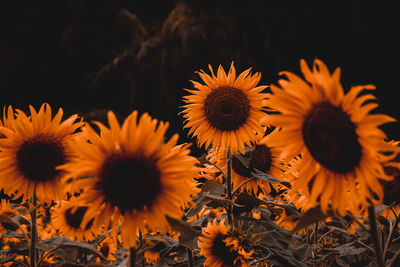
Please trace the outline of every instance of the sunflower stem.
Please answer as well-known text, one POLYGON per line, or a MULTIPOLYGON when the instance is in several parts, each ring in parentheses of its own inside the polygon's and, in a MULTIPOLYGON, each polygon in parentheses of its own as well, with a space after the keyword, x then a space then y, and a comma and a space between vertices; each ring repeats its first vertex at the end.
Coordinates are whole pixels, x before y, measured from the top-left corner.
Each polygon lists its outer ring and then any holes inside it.
POLYGON ((378 234, 376 217, 375 210, 375 209, 372 203, 368 208, 368 212, 369 220, 370 227, 369 227, 371 238, 374 244, 375 251, 375 255, 377 266, 381 267, 385 266, 383 258, 381 246, 378 234))
MULTIPOLYGON (((230 150, 228 150, 226 154, 226 164, 227 168, 226 173, 226 183, 227 195, 229 200, 232 200, 232 156, 230 152, 230 150)), ((233 222, 233 206, 229 204, 228 203, 227 212, 228 218, 228 222, 231 226, 233 222)))
POLYGON ((318 228, 319 226, 317 221, 315 224, 314 242, 314 243, 318 243, 318 228))
POLYGON ((394 223, 391 223, 390 226, 391 227, 390 230, 389 236, 386 243, 384 247, 383 254, 383 258, 385 261, 388 252, 393 240, 395 234, 397 230, 398 225, 400 221, 400 211, 397 215, 394 213, 396 219, 395 219, 394 223))
POLYGON ((191 249, 187 248, 186 247, 187 253, 188 263, 188 267, 194 267, 193 254, 191 249))
POLYGON ((31 200, 32 202, 33 209, 30 213, 31 217, 31 233, 30 252, 30 267, 36 267, 36 250, 37 230, 37 216, 36 209, 37 201, 35 191, 34 192, 31 200))
POLYGON ((130 262, 129 266, 131 267, 135 267, 136 265, 136 251, 135 247, 131 247, 129 251, 130 252, 129 255, 130 253, 129 258, 129 264, 130 262))

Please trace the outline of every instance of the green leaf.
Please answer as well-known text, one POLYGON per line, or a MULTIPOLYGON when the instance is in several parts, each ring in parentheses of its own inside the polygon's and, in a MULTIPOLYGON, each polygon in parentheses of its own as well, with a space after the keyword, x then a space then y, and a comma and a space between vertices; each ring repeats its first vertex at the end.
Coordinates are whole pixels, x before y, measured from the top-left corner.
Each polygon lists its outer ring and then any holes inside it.
POLYGON ((294 228, 294 229, 291 230, 291 234, 292 234, 306 227, 322 220, 329 217, 334 216, 333 212, 329 209, 327 212, 327 214, 323 213, 319 205, 315 207, 310 209, 305 212, 300 216, 299 220, 294 228))
POLYGON ((201 231, 196 230, 196 229, 187 223, 182 220, 166 216, 166 218, 171 227, 176 231, 183 233, 185 233, 193 236, 197 236, 201 235, 201 231))
POLYGON ((261 171, 257 169, 253 169, 253 170, 251 173, 253 176, 264 181, 266 181, 270 183, 279 183, 289 188, 291 188, 291 187, 290 183, 287 182, 276 178, 261 171))
POLYGON ((216 180, 207 180, 203 185, 201 189, 200 193, 208 193, 212 195, 216 195, 220 196, 225 190, 225 185, 220 182, 216 180))
POLYGON ((251 195, 243 192, 239 194, 239 196, 235 199, 234 203, 236 204, 234 208, 234 213, 237 214, 241 213, 242 212, 250 212, 253 208, 265 203, 261 200, 256 197, 251 195), (237 206, 238 204, 239 206, 239 207, 237 206))
POLYGON ((233 157, 237 158, 247 169, 249 169, 251 160, 252 159, 251 157, 251 153, 245 154, 247 155, 243 155, 239 153, 238 154, 234 154, 233 157))

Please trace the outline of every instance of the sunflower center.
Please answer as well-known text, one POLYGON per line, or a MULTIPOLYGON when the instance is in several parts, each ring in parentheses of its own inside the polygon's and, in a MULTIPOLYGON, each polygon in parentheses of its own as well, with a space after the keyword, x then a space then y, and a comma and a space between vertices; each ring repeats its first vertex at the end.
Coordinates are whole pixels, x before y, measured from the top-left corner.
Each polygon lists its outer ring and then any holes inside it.
POLYGON ((234 266, 234 260, 239 256, 237 252, 234 250, 231 251, 229 246, 228 248, 225 243, 223 241, 227 236, 222 234, 218 234, 214 239, 211 249, 212 253, 213 256, 223 262, 224 266, 234 266))
POLYGON ((232 168, 234 172, 244 177, 251 178, 252 176, 250 172, 250 169, 245 166, 237 157, 233 157, 232 160, 232 168))
POLYGON ((356 126, 350 119, 349 115, 340 108, 333 105, 329 102, 321 102, 313 107, 304 120, 302 131, 304 142, 314 159, 332 172, 343 174, 353 171, 355 167, 359 164, 362 154, 361 148, 356 131, 356 126))
POLYGON ((210 93, 205 100, 204 107, 205 115, 207 119, 211 125, 219 130, 224 131, 231 131, 237 129, 241 126, 246 122, 249 115, 250 107, 249 101, 245 93, 239 89, 227 86, 217 88, 210 93))
POLYGON ((397 168, 393 166, 385 166, 384 169, 385 173, 390 176, 394 176, 394 180, 388 181, 381 180, 381 182, 383 186, 384 196, 383 203, 387 205, 391 205, 392 204, 396 205, 400 204, 400 170, 397 168))
POLYGON ((24 142, 20 147, 17 153, 17 160, 19 169, 24 176, 29 179, 36 182, 42 182, 54 179, 59 175, 60 171, 56 170, 55 167, 64 163, 65 157, 63 148, 59 142, 53 138, 47 136, 39 135, 24 142))
POLYGON ((161 175, 157 165, 153 159, 144 157, 140 155, 113 155, 107 159, 103 165, 100 175, 100 182, 98 183, 98 187, 103 193, 106 201, 112 205, 118 207, 122 212, 136 210, 142 210, 143 208, 151 206, 162 190, 161 180, 161 175))
POLYGON ((81 228, 80 226, 83 218, 85 214, 88 209, 88 207, 84 206, 80 206, 73 212, 71 211, 75 208, 72 207, 65 210, 65 217, 67 224, 71 227, 75 229, 79 229, 81 228))
POLYGON ((252 152, 252 157, 250 165, 251 166, 255 169, 257 169, 265 173, 269 172, 272 165, 272 161, 270 148, 265 145, 256 145, 255 149, 252 152))
POLYGON ((102 244, 100 250, 101 253, 106 257, 108 257, 110 252, 110 248, 107 242, 106 242, 102 244))

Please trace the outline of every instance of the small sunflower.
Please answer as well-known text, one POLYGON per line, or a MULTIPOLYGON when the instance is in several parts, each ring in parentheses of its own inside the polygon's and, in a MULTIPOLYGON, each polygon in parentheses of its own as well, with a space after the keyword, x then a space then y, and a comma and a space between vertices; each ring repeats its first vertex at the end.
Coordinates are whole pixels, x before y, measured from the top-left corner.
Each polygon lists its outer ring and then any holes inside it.
POLYGON ((156 251, 156 250, 149 249, 144 252, 144 258, 145 256, 146 263, 156 265, 157 262, 160 256, 160 251, 156 251))
MULTIPOLYGON (((9 201, 5 199, 1 199, 0 206, 0 216, 5 216, 11 218, 15 217, 18 213, 15 209, 11 208, 10 205, 9 201)), ((7 222, 6 220, 2 220, 1 222, 0 220, 0 236, 1 238, 1 234, 6 234, 8 230, 14 230, 14 231, 18 229, 18 226, 15 225, 7 222)))
POLYGON ((246 261, 251 258, 253 251, 249 251, 244 247, 240 238, 230 227, 226 225, 225 218, 218 223, 216 220, 209 222, 203 230, 203 234, 199 238, 198 245, 200 249, 200 254, 206 257, 205 266, 214 267, 230 267, 234 266, 241 267, 248 266, 246 261))
POLYGON ((73 144, 77 157, 69 163, 59 168, 67 171, 85 191, 81 195, 81 205, 87 205, 88 209, 82 223, 86 223, 95 216, 94 227, 98 227, 112 223, 112 236, 116 238, 117 226, 121 222, 122 245, 126 248, 136 245, 136 239, 139 229, 146 233, 146 226, 155 231, 164 231, 170 227, 165 216, 177 218, 183 214, 183 208, 198 191, 195 178, 199 175, 199 169, 196 165, 197 159, 189 155, 190 151, 187 145, 176 145, 179 135, 175 135, 168 141, 164 143, 164 136, 169 124, 151 118, 146 112, 139 119, 137 110, 131 113, 120 126, 113 112, 109 111, 108 118, 110 129, 99 122, 95 122, 100 130, 100 136, 88 125, 84 126, 80 138, 76 138, 73 144))
POLYGON ((51 107, 47 104, 43 104, 37 113, 33 106, 29 106, 31 115, 27 116, 23 111, 17 109, 15 115, 11 106, 4 112, 3 121, 4 126, 0 127, 0 132, 3 136, 0 140, 0 159, 1 163, 0 172, 0 188, 3 187, 5 192, 10 195, 15 193, 15 197, 23 196, 24 199, 29 199, 35 192, 38 199, 44 201, 49 201, 62 198, 65 194, 60 182, 65 173, 56 169, 57 166, 67 162, 70 158, 72 153, 69 144, 69 140, 72 139, 76 130, 83 125, 83 122, 75 122, 78 115, 73 115, 61 123, 63 112, 61 107, 56 115, 52 118, 51 107))
MULTIPOLYGON (((237 157, 233 156, 232 161, 232 177, 233 191, 240 185, 255 176, 250 173, 256 169, 276 178, 281 179, 282 171, 280 156, 281 149, 277 147, 273 147, 269 145, 269 141, 274 135, 279 134, 277 128, 266 136, 261 136, 257 135, 256 138, 255 145, 251 148, 246 156, 250 159, 248 168, 237 157)), ((271 192, 271 187, 275 186, 266 181, 259 179, 249 180, 244 186, 239 188, 239 192, 247 191, 256 195, 259 191, 263 194, 267 194, 271 192)), ((209 156, 211 162, 213 162, 223 170, 226 171, 226 152, 221 149, 217 150, 211 148, 209 156)), ((222 175, 219 175, 220 179, 222 180, 222 175)))
POLYGON ((59 204, 52 208, 52 214, 51 223, 54 228, 57 229, 58 233, 63 235, 69 238, 74 239, 78 241, 90 241, 94 239, 99 232, 99 230, 93 227, 94 218, 92 218, 87 222, 83 223, 83 218, 90 207, 83 205, 79 205, 77 200, 73 201, 61 201, 59 204))
POLYGON ((184 96, 184 100, 187 104, 183 106, 183 116, 186 120, 185 128, 191 128, 188 133, 197 136, 199 146, 205 145, 207 149, 212 142, 213 147, 221 147, 231 151, 233 154, 238 152, 244 153, 245 144, 250 146, 250 142, 255 139, 255 132, 263 135, 263 128, 260 122, 265 117, 264 108, 264 102, 267 94, 262 92, 267 86, 257 86, 261 77, 260 73, 251 74, 249 69, 243 72, 237 77, 235 68, 233 62, 227 75, 221 65, 219 66, 216 77, 210 64, 211 77, 202 70, 198 74, 205 84, 200 83, 195 81, 191 81, 197 90, 186 90, 192 95, 184 96))
POLYGON ((360 197, 359 202, 366 205, 376 195, 382 200, 383 190, 377 177, 386 180, 391 179, 383 172, 382 163, 386 161, 391 157, 381 152, 394 152, 394 148, 384 142, 386 135, 378 126, 395 120, 389 116, 381 114, 370 114, 371 110, 377 107, 377 103, 369 101, 376 99, 373 95, 369 94, 358 95, 365 89, 370 90, 376 89, 374 85, 354 86, 345 96, 340 80, 340 68, 336 69, 332 75, 324 63, 315 59, 312 72, 304 60, 300 60, 300 66, 306 81, 294 74, 286 71, 281 73, 288 78, 278 80, 280 87, 271 84, 272 94, 267 101, 267 106, 278 111, 268 118, 268 122, 272 125, 283 129, 272 144, 278 146, 285 146, 281 156, 288 159, 300 154, 302 158, 299 168, 298 178, 292 184, 292 190, 310 191, 310 201, 315 204, 319 203, 323 211, 327 211, 329 204, 336 211, 343 215, 346 209, 348 192, 358 192, 360 197))
POLYGON ((391 219, 395 219, 395 212, 397 215, 400 211, 400 162, 390 162, 385 164, 384 165, 384 169, 386 174, 390 176, 394 177, 392 181, 381 181, 383 188, 384 193, 383 204, 391 206, 391 209, 389 208, 382 212, 381 215, 391 219))
POLYGON ((104 257, 111 261, 115 261, 116 259, 113 255, 117 250, 117 245, 116 243, 111 237, 107 236, 104 240, 100 242, 97 246, 98 251, 101 252, 104 257))

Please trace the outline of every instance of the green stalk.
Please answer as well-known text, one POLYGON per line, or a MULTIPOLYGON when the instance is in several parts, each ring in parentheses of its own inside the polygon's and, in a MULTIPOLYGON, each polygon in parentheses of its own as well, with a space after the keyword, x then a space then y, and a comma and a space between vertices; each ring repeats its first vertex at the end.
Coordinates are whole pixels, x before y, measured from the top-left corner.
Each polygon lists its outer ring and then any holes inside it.
MULTIPOLYGON (((226 173, 226 183, 227 195, 229 200, 232 200, 232 156, 230 152, 231 151, 227 151, 226 156, 226 164, 227 168, 226 173)), ((230 204, 228 204, 227 212, 228 218, 228 222, 231 226, 233 222, 233 208, 230 204)))
POLYGON ((30 267, 36 267, 36 256, 37 252, 36 251, 37 231, 37 216, 36 209, 37 201, 35 191, 34 192, 32 198, 32 203, 33 209, 30 213, 31 217, 31 233, 30 252, 30 267))
POLYGON ((194 267, 194 263, 192 250, 188 248, 186 248, 187 252, 188 263, 188 267, 194 267))
POLYGON ((129 254, 130 261, 129 259, 130 264, 128 265, 131 267, 135 267, 136 265, 136 251, 135 247, 131 247, 129 251, 130 251, 130 256, 129 254))
POLYGON ((368 212, 369 220, 370 227, 369 227, 371 238, 374 244, 376 262, 378 267, 383 267, 385 266, 382 253, 381 245, 378 234, 376 217, 375 210, 375 209, 372 203, 368 208, 368 212))

